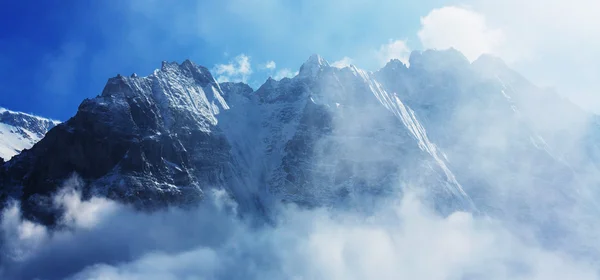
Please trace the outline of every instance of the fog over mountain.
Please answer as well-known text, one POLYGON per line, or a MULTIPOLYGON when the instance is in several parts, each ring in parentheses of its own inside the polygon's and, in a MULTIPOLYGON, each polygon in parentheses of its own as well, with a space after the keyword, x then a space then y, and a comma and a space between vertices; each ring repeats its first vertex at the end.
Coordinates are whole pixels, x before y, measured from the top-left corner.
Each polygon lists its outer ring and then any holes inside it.
MULTIPOLYGON (((109 79, 100 96, 82 101, 76 115, 62 123, 44 123, 49 131, 36 143, 0 166, 0 198, 3 203, 0 273, 1 279, 599 279, 598 261, 600 257, 598 191, 600 184, 600 117, 580 109, 556 93, 537 87, 498 58, 486 54, 471 62, 455 49, 413 51, 407 64, 395 59, 374 73, 356 67, 331 64, 319 55, 310 56, 293 78, 269 79, 256 90, 244 83, 218 82, 208 69, 188 60, 181 63, 167 62, 147 77, 119 75, 109 79)), ((14 121, 15 130, 26 129, 24 122, 14 121)))

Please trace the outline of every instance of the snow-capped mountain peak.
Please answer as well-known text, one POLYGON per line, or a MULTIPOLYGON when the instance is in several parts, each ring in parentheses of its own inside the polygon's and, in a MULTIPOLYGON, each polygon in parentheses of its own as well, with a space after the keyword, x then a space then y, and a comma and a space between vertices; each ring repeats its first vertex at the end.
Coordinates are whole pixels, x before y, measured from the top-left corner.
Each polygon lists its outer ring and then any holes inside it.
POLYGON ((330 64, 318 54, 314 54, 309 57, 309 58, 300 68, 298 76, 302 78, 307 78, 314 77, 326 67, 330 67, 330 64))
POLYGON ((408 66, 398 59, 392 59, 382 68, 386 68, 389 69, 393 71, 400 71, 405 70, 409 67, 406 67, 408 66))
POLYGON ((42 138, 52 128, 60 123, 59 121, 44 118, 30 114, 8 110, 0 107, 0 157, 5 160, 9 160, 15 155, 19 153, 24 149, 29 149, 42 138))

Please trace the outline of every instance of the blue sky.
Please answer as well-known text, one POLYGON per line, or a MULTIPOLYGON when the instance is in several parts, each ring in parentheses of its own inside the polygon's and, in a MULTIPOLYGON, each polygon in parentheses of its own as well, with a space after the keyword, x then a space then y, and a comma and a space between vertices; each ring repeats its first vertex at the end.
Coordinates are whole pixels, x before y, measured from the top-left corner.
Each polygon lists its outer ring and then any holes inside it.
MULTIPOLYGON (((589 38, 597 30, 592 26, 598 21, 581 22, 588 25, 587 33, 571 39, 573 45, 563 44, 535 28, 535 24, 545 27, 550 35, 562 31, 548 24, 553 17, 552 3, 560 10, 560 0, 534 0, 525 8, 516 0, 505 1, 506 8, 494 6, 494 1, 480 0, 453 1, 431 0, 424 1, 312 0, 299 1, 283 0, 217 0, 168 2, 151 0, 117 1, 70 1, 51 2, 42 1, 5 1, 0 9, 0 84, 0 106, 62 120, 72 117, 82 100, 99 94, 107 79, 119 73, 146 75, 160 66, 161 60, 180 61, 188 58, 215 71, 220 70, 221 79, 244 80, 256 87, 268 77, 294 73, 310 54, 319 53, 331 62, 352 63, 369 70, 375 70, 391 57, 404 58, 410 50, 426 48, 444 48, 452 46, 474 57, 483 52, 494 53, 508 60, 515 68, 542 85, 555 87, 569 93, 575 84, 589 92, 587 83, 573 82, 577 78, 592 82, 600 71, 594 62, 599 56, 593 48, 599 45, 589 38), (589 45, 588 49, 564 56, 564 51, 578 45, 579 40, 589 45), (584 75, 565 77, 564 67, 579 67, 584 75), (517 26, 519 22, 532 26, 530 30, 517 26), (511 5, 524 13, 516 14, 511 9, 511 5), (526 14, 529 9, 536 14, 526 14)), ((579 99, 578 104, 595 103, 590 101, 594 94, 567 96, 579 99)), ((568 16, 574 18, 588 18, 581 14, 590 9, 589 5, 568 16)), ((583 4, 596 5, 592 0, 574 0, 583 4)), ((571 29, 563 32, 567 36, 574 36, 571 29)))

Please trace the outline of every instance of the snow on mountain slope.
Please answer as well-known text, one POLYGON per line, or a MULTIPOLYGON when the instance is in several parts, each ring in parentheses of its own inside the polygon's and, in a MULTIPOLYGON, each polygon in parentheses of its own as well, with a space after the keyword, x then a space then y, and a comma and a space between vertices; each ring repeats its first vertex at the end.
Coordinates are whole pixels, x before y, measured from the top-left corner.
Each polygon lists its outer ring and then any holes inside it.
POLYGON ((48 130, 59 124, 59 122, 24 113, 11 111, 0 107, 0 157, 7 161, 11 159, 15 155, 21 152, 22 150, 31 148, 37 142, 44 137, 48 130))
POLYGON ((446 176, 447 181, 452 185, 451 190, 457 197, 463 197, 474 208, 471 200, 462 188, 462 187, 446 164, 445 155, 438 150, 437 146, 430 141, 428 137, 425 129, 420 123, 412 109, 407 106, 398 98, 397 94, 390 94, 383 89, 383 86, 373 78, 371 78, 371 75, 360 69, 354 68, 354 70, 362 76, 378 99, 385 107, 396 115, 409 130, 417 141, 420 149, 429 153, 443 171, 446 176))
POLYGON ((254 111, 251 121, 252 132, 244 134, 244 141, 249 141, 264 151, 252 160, 253 166, 260 166, 261 176, 266 178, 269 192, 281 199, 307 205, 325 205, 349 202, 365 195, 382 194, 414 185, 429 185, 436 195, 433 200, 445 200, 448 208, 473 209, 473 205, 443 161, 432 143, 428 141, 422 127, 414 116, 407 122, 392 110, 386 111, 378 96, 388 93, 374 87, 377 83, 371 75, 354 67, 341 69, 330 66, 327 61, 317 55, 312 55, 301 67, 298 76, 277 81, 270 79, 256 91, 250 100, 253 105, 243 107, 254 111), (415 136, 413 127, 421 127, 421 131, 415 136), (400 162, 398 158, 411 158, 400 162))
MULTIPOLYGON (((244 211, 268 212, 272 201, 285 201, 307 206, 355 206, 353 202, 369 197, 382 197, 412 188, 425 188, 432 204, 438 211, 475 210, 525 221, 531 213, 554 220, 561 211, 571 211, 578 190, 594 182, 592 158, 600 153, 597 144, 587 144, 585 153, 578 152, 574 133, 559 133, 548 122, 556 121, 556 127, 572 132, 558 117, 541 120, 534 104, 543 101, 565 116, 575 117, 584 116, 568 106, 562 107, 559 100, 548 101, 548 96, 494 60, 484 57, 471 64, 457 50, 413 52, 409 68, 399 61, 392 61, 377 73, 371 73, 355 67, 335 68, 318 55, 311 56, 301 67, 297 76, 279 80, 269 79, 256 91, 242 83, 217 83, 207 69, 189 62, 167 63, 147 77, 118 77, 110 78, 101 96, 83 101, 76 116, 54 129, 30 150, 16 157, 0 171, 0 180, 7 195, 21 199, 26 210, 41 204, 75 171, 87 185, 86 193, 101 195, 146 208, 186 204, 201 201, 206 191, 224 188, 244 211), (536 207, 524 210, 525 204, 534 193, 545 193, 544 197, 536 198, 536 207)), ((586 143, 594 143, 600 134, 585 134, 586 143)), ((32 210, 31 215, 48 215, 32 210)))
POLYGON ((30 150, 13 159, 0 176, 8 196, 18 196, 28 214, 41 216, 43 221, 51 222, 52 212, 36 206, 41 204, 75 171, 87 185, 87 192, 127 202, 145 208, 184 204, 200 200, 206 191, 214 188, 227 190, 244 211, 267 211, 271 200, 282 200, 310 206, 346 204, 365 196, 380 196, 414 186, 426 186, 432 190, 432 204, 438 204, 440 210, 472 209, 473 205, 445 161, 414 114, 397 99, 391 107, 383 98, 393 98, 379 86, 374 76, 356 68, 339 69, 331 66, 320 56, 314 55, 301 67, 298 76, 277 81, 269 78, 255 93, 247 85, 230 83, 218 84, 206 68, 185 61, 181 64, 164 62, 160 69, 147 77, 119 76, 109 79, 101 95, 83 102, 75 116, 52 131, 30 150))

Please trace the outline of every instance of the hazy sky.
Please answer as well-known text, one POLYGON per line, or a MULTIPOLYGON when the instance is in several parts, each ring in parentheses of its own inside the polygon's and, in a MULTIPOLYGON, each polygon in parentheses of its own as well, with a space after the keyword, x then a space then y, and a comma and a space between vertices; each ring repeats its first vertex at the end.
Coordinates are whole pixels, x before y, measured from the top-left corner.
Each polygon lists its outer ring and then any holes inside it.
POLYGON ((600 86, 597 82, 600 71, 600 20, 594 14, 600 7, 600 2, 593 0, 562 1, 558 0, 505 1, 477 0, 452 1, 432 0, 419 1, 315 0, 298 1, 284 0, 219 0, 166 2, 145 0, 129 1, 110 0, 91 3, 79 1, 61 1, 61 5, 36 1, 12 1, 4 4, 1 10, 0 55, 0 106, 64 120, 73 115, 82 99, 100 94, 106 80, 118 73, 147 75, 160 66, 161 60, 180 61, 188 58, 211 69, 220 80, 245 81, 256 88, 270 75, 276 78, 293 75, 310 54, 317 53, 338 65, 352 63, 368 70, 376 70, 392 57, 405 60, 412 49, 456 47, 472 60, 482 53, 494 53, 539 85, 553 88, 588 110, 600 112, 600 86))

